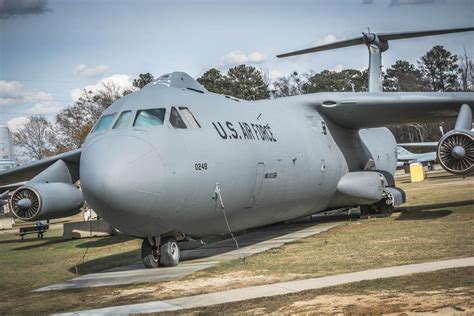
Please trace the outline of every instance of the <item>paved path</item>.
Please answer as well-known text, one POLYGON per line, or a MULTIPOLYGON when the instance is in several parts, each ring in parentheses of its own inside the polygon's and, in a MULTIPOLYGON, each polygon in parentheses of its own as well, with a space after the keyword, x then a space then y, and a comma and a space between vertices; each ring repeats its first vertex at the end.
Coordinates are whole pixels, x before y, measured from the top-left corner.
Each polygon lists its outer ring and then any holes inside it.
POLYGON ((309 290, 319 289, 342 284, 362 281, 402 276, 417 273, 430 272, 445 269, 474 266, 474 257, 407 265, 385 268, 368 270, 359 272, 316 278, 242 288, 200 295, 146 303, 127 305, 69 313, 62 315, 105 315, 145 313, 170 311, 201 307, 234 302, 265 297, 288 294, 309 290))
POLYGON ((313 222, 306 220, 285 224, 274 225, 236 237, 241 248, 238 252, 233 239, 228 239, 205 245, 197 249, 182 251, 181 263, 176 267, 149 269, 144 268, 142 263, 138 262, 128 266, 116 268, 99 273, 88 274, 62 283, 41 288, 34 291, 61 290, 75 288, 92 287, 164 281, 188 275, 194 272, 208 268, 221 262, 250 256, 274 248, 279 247, 286 243, 317 234, 345 223, 346 222, 313 222))

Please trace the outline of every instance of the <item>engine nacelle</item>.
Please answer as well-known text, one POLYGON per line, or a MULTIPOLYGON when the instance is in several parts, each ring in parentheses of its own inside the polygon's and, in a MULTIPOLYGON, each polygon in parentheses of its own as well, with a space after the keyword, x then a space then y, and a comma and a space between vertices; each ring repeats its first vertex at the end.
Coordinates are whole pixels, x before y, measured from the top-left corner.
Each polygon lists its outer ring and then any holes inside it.
POLYGON ((20 219, 26 221, 32 221, 65 217, 77 214, 84 203, 84 199, 81 191, 71 184, 60 182, 52 183, 29 183, 17 189, 12 195, 10 201, 10 208, 15 216, 20 219))
POLYGON ((438 159, 442 167, 448 172, 459 175, 466 175, 472 173, 474 170, 474 132, 467 130, 453 130, 442 137, 438 145, 437 153, 438 159))

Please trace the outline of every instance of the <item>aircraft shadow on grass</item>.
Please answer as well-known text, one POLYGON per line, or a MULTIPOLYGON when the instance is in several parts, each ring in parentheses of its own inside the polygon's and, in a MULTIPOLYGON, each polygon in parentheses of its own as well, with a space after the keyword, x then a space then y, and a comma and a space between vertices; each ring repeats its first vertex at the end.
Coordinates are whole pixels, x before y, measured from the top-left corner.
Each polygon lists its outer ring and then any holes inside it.
POLYGON ((126 242, 132 240, 136 239, 135 238, 130 236, 119 234, 121 235, 109 236, 105 237, 94 240, 92 240, 76 245, 76 248, 91 248, 102 247, 110 245, 115 244, 126 242))
POLYGON ((427 210, 419 210, 403 211, 397 219, 398 220, 426 220, 442 218, 447 216, 451 214, 453 212, 450 210, 442 209, 444 210, 437 210, 433 211, 427 210))
POLYGON ((450 215, 452 211, 444 208, 458 207, 462 206, 473 205, 474 207, 474 200, 464 200, 460 201, 455 201, 451 202, 421 205, 406 207, 397 209, 401 214, 397 220, 424 220, 440 218, 450 215), (430 211, 434 209, 436 211, 430 211))
MULTIPOLYGON (((13 243, 17 243, 28 242, 28 244, 20 247, 15 248, 11 249, 15 251, 22 250, 27 250, 50 246, 63 243, 72 242, 78 239, 64 239, 59 236, 57 237, 46 237, 42 239, 33 238, 29 239, 26 239, 23 241, 16 239, 1 241, 0 240, 0 244, 13 243)), ((94 240, 88 241, 77 245, 74 247, 81 248, 90 248, 101 247, 111 245, 128 241, 134 238, 129 236, 123 235, 119 235, 117 236, 111 236, 94 240)))
POLYGON ((81 262, 69 268, 69 272, 79 275, 84 275, 92 273, 107 272, 103 270, 113 269, 116 270, 122 267, 126 267, 135 261, 139 261, 141 259, 139 253, 139 249, 131 250, 132 251, 123 252, 87 261, 81 262), (115 265, 111 266, 111 262, 113 263, 122 262, 122 265, 115 265))
POLYGON ((12 250, 14 251, 27 250, 38 248, 45 247, 57 244, 69 242, 67 241, 69 240, 65 240, 60 237, 45 237, 42 239, 38 239, 35 237, 27 239, 23 241, 17 239, 11 240, 1 241, 0 243, 27 243, 29 244, 23 246, 11 249, 12 250))

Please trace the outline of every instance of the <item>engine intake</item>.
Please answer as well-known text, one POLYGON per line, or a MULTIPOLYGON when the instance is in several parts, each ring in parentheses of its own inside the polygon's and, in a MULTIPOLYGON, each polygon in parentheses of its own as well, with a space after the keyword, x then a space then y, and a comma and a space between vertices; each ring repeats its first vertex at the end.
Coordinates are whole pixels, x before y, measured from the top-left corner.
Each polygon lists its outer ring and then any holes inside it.
POLYGON ((70 216, 76 214, 84 204, 84 200, 81 191, 74 186, 67 183, 58 182, 54 183, 29 183, 21 187, 14 192, 10 200, 10 208, 15 216, 20 219, 26 221, 30 221, 59 218, 70 216))
POLYGON ((464 175, 469 174, 474 171, 474 133, 467 130, 455 130, 442 137, 442 138, 439 142, 437 152, 438 158, 441 165, 445 170, 451 173, 459 175, 464 175))

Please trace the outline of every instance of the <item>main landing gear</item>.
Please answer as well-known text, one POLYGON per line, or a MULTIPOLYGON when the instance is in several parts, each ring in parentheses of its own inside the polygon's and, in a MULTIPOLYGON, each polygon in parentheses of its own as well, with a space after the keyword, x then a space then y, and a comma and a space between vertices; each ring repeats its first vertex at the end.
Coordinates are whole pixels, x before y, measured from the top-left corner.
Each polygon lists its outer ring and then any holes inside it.
POLYGON ((150 237, 144 239, 142 245, 141 254, 142 252, 142 259, 143 263, 146 268, 156 268, 160 266, 164 267, 168 267, 175 266, 179 263, 180 257, 180 251, 179 246, 177 240, 173 237, 150 237))
POLYGON ((389 198, 385 198, 383 199, 377 203, 370 205, 364 205, 360 206, 361 216, 361 218, 367 218, 370 216, 372 216, 387 217, 391 215, 394 209, 393 203, 391 199, 389 198))

